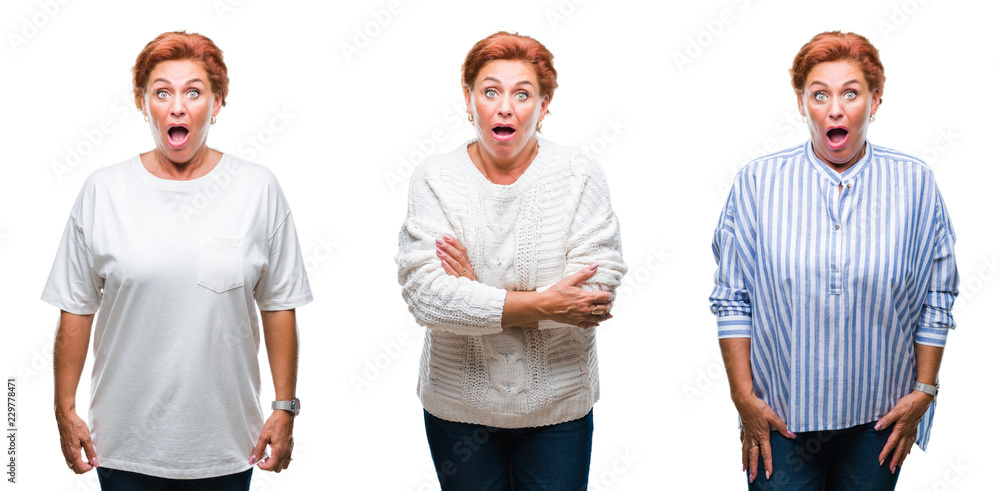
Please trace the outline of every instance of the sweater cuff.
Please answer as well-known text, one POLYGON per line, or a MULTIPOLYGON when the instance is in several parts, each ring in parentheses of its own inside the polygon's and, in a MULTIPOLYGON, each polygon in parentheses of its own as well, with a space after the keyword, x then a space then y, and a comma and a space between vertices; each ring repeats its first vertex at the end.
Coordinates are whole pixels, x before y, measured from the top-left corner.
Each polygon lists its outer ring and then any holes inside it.
POLYGON ((737 338, 751 338, 752 317, 740 315, 729 315, 727 316, 721 316, 717 318, 718 339, 737 338))
POLYGON ((915 338, 915 343, 918 344, 944 348, 949 330, 950 329, 944 328, 917 327, 915 338))

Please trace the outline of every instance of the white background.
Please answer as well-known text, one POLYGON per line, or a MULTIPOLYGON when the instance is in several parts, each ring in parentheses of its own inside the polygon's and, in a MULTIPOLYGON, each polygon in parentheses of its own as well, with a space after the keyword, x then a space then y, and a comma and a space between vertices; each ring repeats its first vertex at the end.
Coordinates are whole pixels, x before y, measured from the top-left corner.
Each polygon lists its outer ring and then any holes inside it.
MULTIPOLYGON (((95 473, 77 477, 64 467, 52 410, 51 350, 57 311, 38 300, 73 199, 88 173, 152 148, 150 132, 131 102, 131 65, 144 44, 163 31, 184 29, 209 35, 224 51, 231 79, 230 96, 210 136, 210 146, 266 165, 277 174, 292 206, 317 301, 299 310, 302 346, 298 393, 306 408, 296 422, 295 462, 282 475, 254 472, 254 489, 436 489, 415 388, 422 335, 401 300, 394 261, 411 165, 428 153, 448 152, 473 135, 464 114, 459 68, 472 43, 500 29, 535 36, 554 53, 559 83, 543 135, 559 144, 588 147, 597 154, 608 175, 630 272, 619 294, 614 320, 600 326, 602 399, 595 408, 596 427, 591 474, 591 489, 741 489, 737 420, 721 365, 708 298, 714 266, 710 238, 734 172, 753 156, 806 141, 787 73, 797 49, 819 31, 838 29, 865 34, 880 49, 887 73, 884 103, 868 135, 874 143, 925 157, 934 169, 957 230, 962 292, 941 375, 942 392, 929 453, 915 450, 904 465, 898 490, 975 490, 995 487, 995 409, 990 410, 998 336, 996 316, 986 316, 998 292, 998 221, 988 208, 1000 175, 989 143, 997 138, 996 3, 926 0, 814 2, 772 1, 641 2, 625 1, 443 2, 401 0, 390 13, 388 0, 325 4, 226 0, 155 3, 22 0, 0 6, 0 76, 2 176, 0 183, 0 250, 3 377, 18 376, 18 478, 21 489, 97 489, 95 473)), ((81 415, 87 413, 90 361, 77 394, 81 415)), ((272 398, 269 374, 264 373, 263 403, 272 398)))

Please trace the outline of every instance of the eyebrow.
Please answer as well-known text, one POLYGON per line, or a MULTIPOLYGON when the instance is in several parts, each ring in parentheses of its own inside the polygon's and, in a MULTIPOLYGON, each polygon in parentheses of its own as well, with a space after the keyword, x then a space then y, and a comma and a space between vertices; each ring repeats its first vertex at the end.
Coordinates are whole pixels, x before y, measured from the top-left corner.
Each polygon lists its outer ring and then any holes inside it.
MULTIPOLYGON (((194 83, 197 82, 204 84, 203 80, 199 78, 193 78, 184 83, 186 84, 184 85, 189 85, 194 83)), ((156 78, 158 79, 154 79, 151 83, 161 82, 168 83, 169 85, 170 81, 169 80, 162 78, 156 78)))
MULTIPOLYGON (((483 82, 488 81, 493 81, 499 84, 503 82, 498 79, 494 77, 488 76, 483 79, 483 82)), ((533 86, 532 82, 528 80, 524 80, 517 82, 514 84, 515 86, 522 85, 529 85, 533 86)))
MULTIPOLYGON (((860 86, 861 82, 856 79, 852 79, 842 84, 844 85, 859 84, 860 86)), ((820 81, 813 81, 810 85, 810 87, 814 85, 820 85, 825 87, 829 85, 824 82, 820 81)))

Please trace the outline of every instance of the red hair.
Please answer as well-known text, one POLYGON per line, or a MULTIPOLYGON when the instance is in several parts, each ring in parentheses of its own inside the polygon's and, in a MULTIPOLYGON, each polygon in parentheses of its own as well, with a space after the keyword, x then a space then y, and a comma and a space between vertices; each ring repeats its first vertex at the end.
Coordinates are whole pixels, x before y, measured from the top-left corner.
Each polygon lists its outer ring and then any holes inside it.
POLYGON ((470 90, 474 85, 476 77, 483 66, 492 61, 501 60, 512 60, 521 61, 532 67, 538 80, 540 93, 543 97, 548 95, 550 102, 557 85, 556 79, 557 75, 552 63, 553 56, 551 52, 535 39, 527 36, 501 31, 482 39, 474 45, 467 55, 462 67, 462 81, 463 89, 470 90))
POLYGON ((206 71, 212 91, 216 98, 221 100, 221 105, 225 106, 229 80, 222 52, 208 37, 199 34, 183 31, 162 33, 147 44, 137 57, 133 70, 133 90, 136 106, 141 110, 144 93, 151 72, 160 62, 176 60, 191 60, 198 64, 206 71))
POLYGON ((873 93, 878 90, 880 103, 885 81, 884 68, 880 60, 878 50, 863 36, 853 33, 846 33, 837 31, 819 33, 802 47, 796 56, 790 71, 793 87, 798 94, 803 92, 808 72, 819 63, 845 60, 855 64, 864 74, 869 90, 873 93))

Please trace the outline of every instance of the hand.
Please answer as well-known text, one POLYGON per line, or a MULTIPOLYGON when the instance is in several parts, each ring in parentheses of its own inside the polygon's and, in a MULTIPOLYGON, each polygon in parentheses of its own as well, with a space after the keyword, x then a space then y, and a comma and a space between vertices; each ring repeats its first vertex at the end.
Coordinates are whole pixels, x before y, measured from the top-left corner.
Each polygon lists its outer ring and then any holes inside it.
POLYGON ((56 418, 59 431, 61 448, 67 465, 77 474, 83 474, 98 466, 98 461, 87 424, 76 414, 75 409, 62 413, 57 412, 56 418), (81 450, 85 453, 86 459, 81 458, 81 450))
POLYGON ((739 400, 733 399, 743 425, 740 436, 742 443, 742 456, 743 470, 751 469, 749 479, 751 483, 757 478, 758 458, 763 458, 767 480, 773 474, 772 457, 770 442, 770 431, 772 427, 787 438, 793 438, 797 436, 788 430, 786 424, 782 421, 768 404, 754 394, 739 400))
POLYGON ((875 430, 882 430, 895 423, 888 439, 879 456, 879 464, 882 465, 891 452, 890 470, 892 474, 901 466, 916 440, 918 424, 933 400, 932 396, 920 391, 913 391, 900 399, 889 413, 883 416, 875 425, 875 430))
POLYGON ((438 257, 442 259, 442 266, 449 275, 455 277, 465 277, 476 282, 476 277, 464 247, 458 240, 445 234, 442 239, 436 239, 437 248, 436 253, 438 257))
POLYGON ((292 435, 294 418, 290 412, 283 410, 274 410, 263 426, 257 445, 253 450, 249 460, 249 464, 257 463, 263 456, 265 458, 257 464, 261 470, 279 473, 288 467, 292 459, 293 439, 292 435), (269 444, 271 448, 270 456, 265 457, 265 448, 269 444))
POLYGON ((580 285, 595 274, 598 264, 595 263, 560 281, 542 293, 543 297, 544 312, 549 313, 549 320, 572 325, 583 328, 597 327, 599 323, 612 317, 610 313, 613 296, 609 291, 588 291, 581 289, 580 285))

